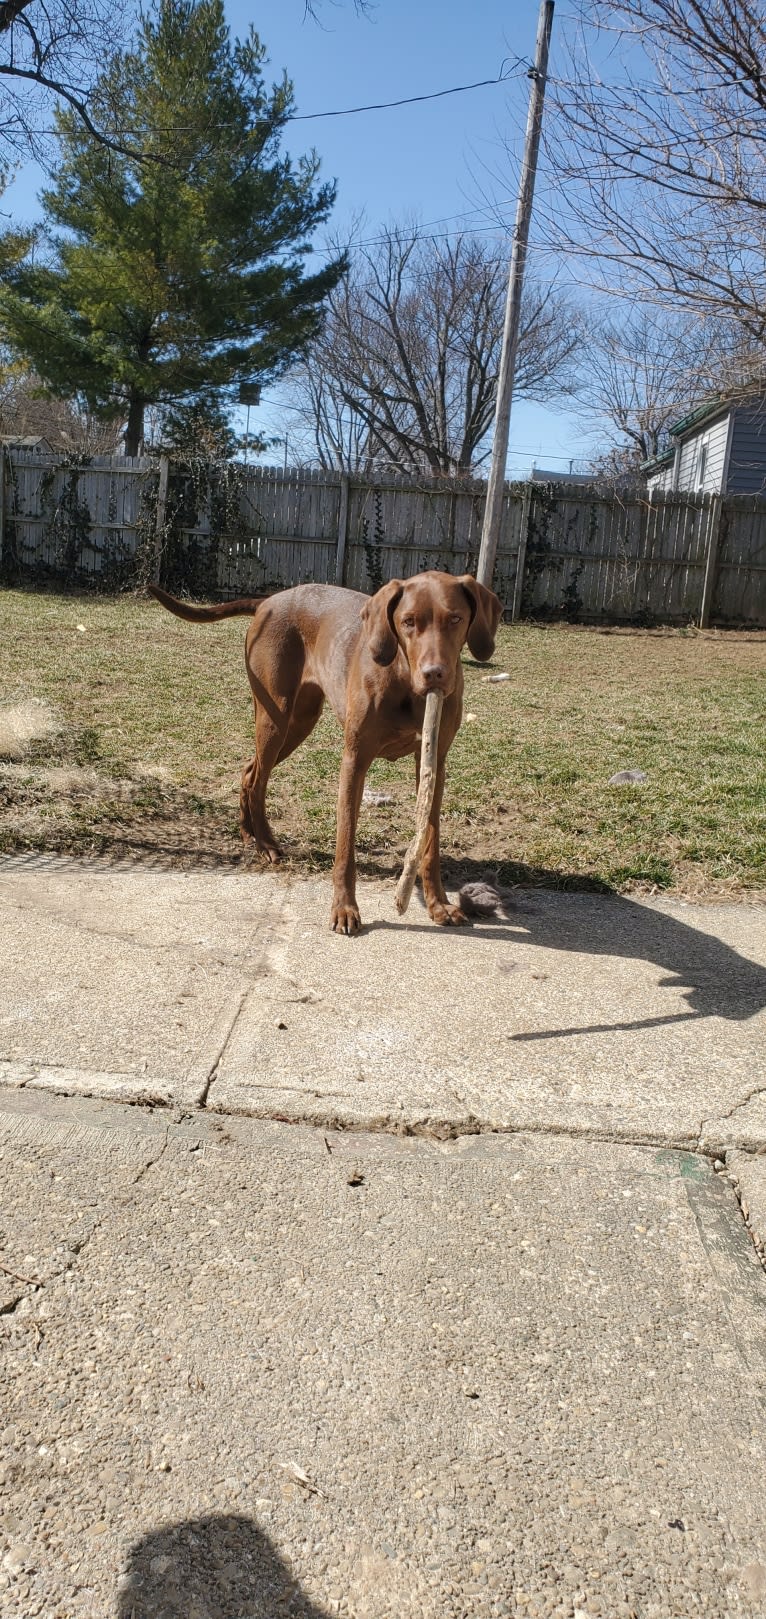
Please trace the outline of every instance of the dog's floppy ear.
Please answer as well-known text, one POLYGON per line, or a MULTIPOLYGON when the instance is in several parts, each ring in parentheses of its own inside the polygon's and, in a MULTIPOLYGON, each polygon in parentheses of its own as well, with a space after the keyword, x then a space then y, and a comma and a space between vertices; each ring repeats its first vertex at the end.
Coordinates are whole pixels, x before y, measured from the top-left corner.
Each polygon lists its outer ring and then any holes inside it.
POLYGON ((503 609, 501 601, 494 592, 477 582, 473 576, 467 575, 461 577, 458 582, 468 597, 473 610, 471 623, 467 635, 467 643, 470 651, 478 661, 486 662, 492 657, 495 647, 495 638, 503 609))
POLYGON ((392 580, 378 591, 363 607, 361 617, 365 624, 371 653, 375 662, 383 666, 388 666, 394 661, 399 645, 393 622, 393 613, 401 598, 404 588, 404 582, 400 580, 392 580))

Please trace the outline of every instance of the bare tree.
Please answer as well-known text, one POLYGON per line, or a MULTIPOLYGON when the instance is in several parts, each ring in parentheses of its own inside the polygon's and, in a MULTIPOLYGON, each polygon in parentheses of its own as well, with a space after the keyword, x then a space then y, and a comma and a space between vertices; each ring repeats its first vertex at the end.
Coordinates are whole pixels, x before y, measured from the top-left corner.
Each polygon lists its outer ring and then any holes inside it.
POLYGON ((738 324, 747 339, 749 361, 758 382, 762 374, 762 346, 766 332, 766 168, 763 157, 766 134, 766 15, 761 6, 735 0, 580 0, 581 34, 563 71, 552 79, 548 127, 550 174, 559 178, 559 189, 549 213, 550 237, 592 259, 605 289, 614 288, 616 263, 621 287, 631 286, 640 296, 738 324))
POLYGON ((669 426, 687 410, 720 392, 725 345, 723 332, 699 319, 678 317, 639 307, 625 317, 611 311, 590 326, 587 361, 578 395, 580 411, 591 423, 594 416, 604 423, 609 465, 637 466, 665 448, 669 426))
MULTIPOLYGON (((348 274, 329 299, 325 327, 293 381, 292 401, 311 429, 320 464, 368 470, 384 464, 407 473, 466 475, 484 461, 493 414, 505 292, 506 256, 497 245, 467 234, 445 242, 396 225, 356 253, 348 274)), ((517 392, 540 401, 572 389, 582 321, 564 297, 553 289, 530 286, 522 323, 517 392)))
POLYGON ((306 464, 317 462, 324 468, 350 470, 370 475, 376 461, 376 443, 366 422, 361 415, 348 406, 334 378, 327 373, 319 351, 325 347, 323 342, 314 345, 305 360, 290 373, 289 380, 291 418, 289 436, 292 458, 306 464))
POLYGON ((61 100, 77 111, 86 129, 119 152, 124 149, 121 133, 105 130, 93 115, 89 104, 90 90, 107 54, 118 46, 132 14, 129 0, 110 5, 109 0, 0 0, 0 160, 41 151, 50 126, 54 101, 61 100))
POLYGON ((38 436, 48 442, 53 449, 88 454, 116 454, 123 424, 118 418, 110 423, 93 417, 82 402, 54 398, 46 393, 39 379, 11 364, 0 375, 0 434, 4 436, 38 436))

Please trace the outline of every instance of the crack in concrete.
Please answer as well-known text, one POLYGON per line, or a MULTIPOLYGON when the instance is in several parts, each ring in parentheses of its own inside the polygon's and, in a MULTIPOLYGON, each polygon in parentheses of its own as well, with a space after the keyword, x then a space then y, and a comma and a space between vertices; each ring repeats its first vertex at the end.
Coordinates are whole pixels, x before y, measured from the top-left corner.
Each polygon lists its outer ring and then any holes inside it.
POLYGON ((766 1249, 752 1224, 749 1212, 746 1212, 743 1202, 743 1196, 739 1181, 733 1168, 729 1168, 727 1155, 726 1178, 731 1186, 738 1206, 741 1218, 751 1242, 757 1259, 761 1267, 766 1275, 766 1249))
POLYGON ((617 1146, 636 1146, 698 1153, 705 1158, 720 1156, 717 1147, 698 1147, 698 1139, 694 1132, 672 1136, 656 1136, 638 1129, 621 1134, 593 1125, 576 1125, 527 1122, 504 1125, 484 1121, 469 1114, 458 1120, 432 1118, 405 1120, 387 1115, 361 1120, 350 1119, 342 1115, 316 1110, 293 1116, 271 1109, 254 1112, 229 1106, 225 1109, 207 1108, 207 1114, 220 1118, 250 1119, 254 1122, 268 1122, 319 1130, 332 1130, 341 1135, 390 1135, 396 1137, 446 1141, 478 1136, 512 1137, 518 1135, 539 1135, 577 1140, 591 1140, 617 1146))
MULTIPOLYGON (((697 1150, 707 1154, 714 1152, 716 1156, 723 1157, 728 1150, 737 1147, 738 1143, 721 1135, 711 1142, 706 1131, 711 1126, 720 1126, 733 1118, 752 1101, 762 1095, 766 1096, 766 1084, 760 1084, 755 1086, 726 1112, 701 1121, 697 1135, 697 1150)), ((760 1152, 766 1149, 765 1144, 755 1149, 760 1152)))
MULTIPOLYGON (((106 1221, 111 1210, 107 1207, 101 1215, 95 1219, 87 1231, 69 1244, 70 1256, 64 1264, 33 1283, 30 1278, 29 1287, 20 1293, 9 1303, 0 1307, 0 1316, 12 1316, 23 1301, 34 1296, 38 1291, 51 1285, 72 1272, 76 1262, 106 1221)), ((170 1138, 170 1123, 164 1127, 158 1151, 146 1158, 131 1181, 128 1195, 115 1200, 115 1206, 124 1207, 129 1202, 133 1191, 151 1169, 161 1161, 168 1147, 170 1138)))
POLYGON ((218 1044, 216 1053, 195 1099, 198 1106, 203 1109, 207 1106, 208 1097, 218 1075, 226 1051, 247 1000, 252 991, 252 986, 240 992, 236 1005, 218 1044))
MULTIPOLYGON (((254 1110, 231 1103, 216 1105, 215 1088, 230 1041, 255 986, 242 989, 205 1067, 201 1068, 197 1093, 185 1105, 191 1118, 196 1112, 336 1130, 341 1133, 380 1134, 450 1141, 464 1136, 538 1134, 597 1141, 615 1145, 633 1145, 696 1152, 705 1157, 723 1157, 730 1148, 753 1150, 752 1142, 742 1142, 721 1128, 758 1096, 766 1095, 766 1084, 755 1085, 724 1114, 702 1119, 698 1126, 663 1133, 639 1125, 616 1130, 610 1123, 527 1120, 502 1124, 469 1112, 457 1117, 426 1116, 407 1119, 391 1112, 355 1119, 332 1107, 323 1107, 333 1093, 317 1091, 312 1094, 297 1086, 307 1105, 299 1112, 285 1111, 274 1103, 254 1110), (707 1133, 717 1124, 715 1135, 707 1133)), ((122 1080, 130 1094, 110 1095, 105 1099, 120 1107, 148 1106, 169 1111, 178 1105, 170 1093, 162 1094, 158 1081, 145 1076, 118 1072, 103 1077, 122 1080)), ((31 1062, 0 1062, 0 1072, 14 1070, 10 1089, 35 1089, 38 1076, 46 1075, 55 1083, 39 1087, 67 1097, 66 1077, 72 1070, 31 1062), (59 1072, 62 1078, 60 1090, 54 1080, 59 1072)), ((78 1088, 76 1095, 99 1097, 98 1074, 93 1074, 94 1089, 78 1088)), ((754 1150, 766 1151, 766 1142, 754 1150)), ((286 980, 288 988, 298 987, 286 980)))
MULTIPOLYGON (((143 1164, 138 1169, 131 1183, 131 1190, 141 1182, 149 1171, 159 1163, 164 1156, 168 1148, 170 1139, 170 1121, 163 1126, 162 1139, 157 1152, 152 1156, 147 1157, 143 1164)), ((129 1196, 122 1199, 123 1206, 131 1200, 129 1196)))
POLYGON ((754 1086, 742 1100, 734 1104, 728 1112, 719 1116, 723 1119, 729 1120, 739 1111, 755 1098, 760 1095, 766 1095, 766 1084, 754 1086))
MULTIPOLYGON (((330 1129, 343 1133, 379 1134, 440 1140, 458 1139, 463 1136, 537 1134, 598 1141, 614 1145, 632 1145, 696 1152, 705 1157, 721 1157, 739 1142, 720 1134, 711 1139, 706 1134, 707 1119, 688 1131, 663 1134, 639 1127, 616 1131, 606 1125, 527 1120, 519 1123, 500 1124, 468 1113, 458 1118, 425 1117, 408 1120, 388 1113, 356 1120, 331 1109, 308 1105, 301 1114, 286 1113, 273 1106, 253 1111, 230 1104, 224 1107, 215 1106, 214 1089, 231 1036, 250 991, 246 991, 197 1096, 191 1104, 184 1103, 186 1117, 192 1118, 194 1113, 274 1122, 320 1129, 330 1129)), ((148 1107, 166 1112, 178 1106, 172 1097, 155 1092, 149 1083, 130 1096, 109 1096, 105 1099, 119 1108, 148 1107)), ((10 1088, 17 1090, 35 1089, 37 1073, 53 1073, 49 1066, 25 1064, 28 1074, 10 1088)), ((729 1117, 766 1088, 760 1086, 730 1110, 729 1117)), ((98 1088, 93 1091, 77 1091, 77 1095, 99 1099, 98 1088)), ((312 1095, 316 1105, 327 1093, 317 1092, 312 1095)), ((53 1093, 65 1097, 70 1094, 64 1086, 53 1093)), ((135 1076, 114 1076, 132 1080, 135 1076)))

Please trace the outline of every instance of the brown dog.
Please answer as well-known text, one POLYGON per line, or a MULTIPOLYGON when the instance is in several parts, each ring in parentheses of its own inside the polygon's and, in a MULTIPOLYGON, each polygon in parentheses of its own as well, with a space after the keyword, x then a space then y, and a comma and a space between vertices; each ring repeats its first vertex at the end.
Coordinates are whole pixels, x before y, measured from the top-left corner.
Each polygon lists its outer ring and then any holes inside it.
POLYGON ((465 643, 481 662, 490 659, 503 606, 497 596, 468 575, 458 578, 439 572, 426 572, 406 581, 392 580, 372 597, 330 585, 306 584, 265 598, 241 599, 203 608, 188 606, 153 585, 148 589, 166 608, 186 620, 205 622, 240 614, 255 614, 246 639, 246 662, 255 708, 255 757, 243 772, 240 799, 241 834, 276 863, 282 855, 265 813, 265 796, 271 769, 291 754, 312 731, 327 699, 343 729, 345 746, 340 775, 331 928, 352 935, 362 926, 355 893, 355 836, 366 773, 374 758, 396 759, 414 753, 419 769, 419 746, 428 691, 445 694, 439 734, 437 776, 427 843, 420 871, 428 913, 437 924, 459 924, 467 920, 458 907, 448 904, 440 872, 439 823, 447 753, 461 722, 463 678, 460 654, 465 643))

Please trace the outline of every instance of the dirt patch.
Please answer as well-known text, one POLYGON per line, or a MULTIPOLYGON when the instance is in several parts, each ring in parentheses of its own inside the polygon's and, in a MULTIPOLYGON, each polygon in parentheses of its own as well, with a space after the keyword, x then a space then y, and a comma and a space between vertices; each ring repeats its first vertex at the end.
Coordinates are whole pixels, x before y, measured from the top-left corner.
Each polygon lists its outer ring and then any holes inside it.
MULTIPOLYGON (((128 861, 163 869, 275 869, 254 850, 244 850, 238 831, 235 788, 204 801, 163 784, 161 795, 146 803, 147 779, 105 780, 92 770, 61 767, 46 769, 0 765, 0 851, 8 853, 45 848, 47 852, 128 861)), ((539 887, 609 894, 618 890, 585 867, 536 865, 517 857, 529 829, 506 811, 501 815, 486 814, 479 825, 462 817, 444 818, 442 845, 444 880, 452 891, 469 881, 484 880, 512 887, 539 887)), ((414 816, 414 796, 403 789, 392 806, 371 806, 361 814, 357 842, 359 877, 398 880, 414 816)), ((302 805, 285 795, 272 821, 285 857, 278 869, 286 878, 331 872, 334 855, 332 828, 313 827, 302 805)), ((627 879, 618 891, 652 898, 663 892, 697 903, 766 903, 766 891, 742 885, 736 878, 714 880, 695 864, 677 858, 675 883, 663 888, 647 880, 627 879)))

